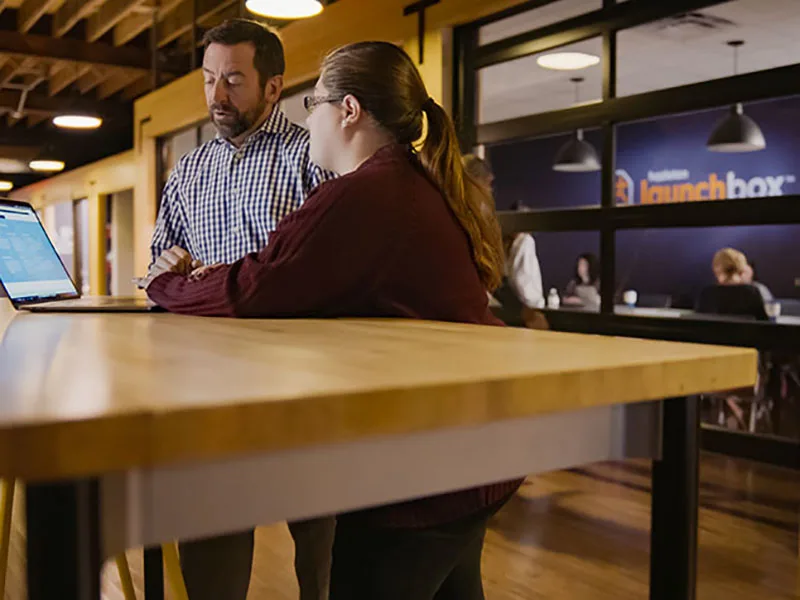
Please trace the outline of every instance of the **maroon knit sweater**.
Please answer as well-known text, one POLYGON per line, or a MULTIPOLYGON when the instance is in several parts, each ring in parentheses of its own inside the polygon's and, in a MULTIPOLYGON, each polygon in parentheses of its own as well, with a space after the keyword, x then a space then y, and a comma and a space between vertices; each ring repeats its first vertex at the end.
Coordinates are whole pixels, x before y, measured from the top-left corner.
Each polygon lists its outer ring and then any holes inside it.
MULTIPOLYGON (((193 315, 236 317, 400 317, 491 325, 503 325, 489 311, 486 292, 473 262, 468 239, 437 187, 429 180, 407 148, 397 145, 384 147, 353 173, 323 184, 311 195, 302 208, 282 220, 262 252, 250 254, 233 264, 211 271, 201 281, 190 281, 184 276, 171 272, 157 277, 147 289, 152 300, 171 312, 193 315)), ((403 527, 423 527, 459 520, 510 495, 522 482, 512 481, 365 511, 360 515, 380 525, 403 527)))

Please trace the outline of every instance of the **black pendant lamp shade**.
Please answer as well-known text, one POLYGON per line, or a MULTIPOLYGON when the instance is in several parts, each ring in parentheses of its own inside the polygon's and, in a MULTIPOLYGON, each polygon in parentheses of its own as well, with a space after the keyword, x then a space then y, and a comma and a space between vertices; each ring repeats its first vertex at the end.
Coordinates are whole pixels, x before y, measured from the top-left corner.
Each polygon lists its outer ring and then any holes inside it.
POLYGON ((724 118, 720 119, 714 128, 707 142, 707 148, 715 152, 734 153, 751 152, 765 149, 766 143, 763 133, 753 119, 744 114, 742 103, 737 103, 724 118))
MULTIPOLYGON (((731 109, 728 115, 717 122, 707 142, 707 147, 709 151, 728 153, 742 153, 763 150, 767 145, 762 131, 753 119, 744 114, 742 103, 737 103, 731 109)), ((740 40, 735 40, 727 43, 734 51, 734 75, 738 74, 738 49, 745 44, 740 40)))
POLYGON ((573 137, 558 150, 553 166, 553 170, 560 172, 576 173, 598 171, 601 167, 599 158, 595 149, 591 144, 584 140, 583 131, 579 129, 575 133, 573 137))
MULTIPOLYGON (((562 146, 556 154, 552 169, 558 172, 576 173, 597 171, 601 169, 599 157, 594 147, 584 139, 583 130, 578 128, 569 141, 562 146)), ((575 84, 575 103, 579 103, 579 85, 585 80, 579 77, 569 79, 575 84)))

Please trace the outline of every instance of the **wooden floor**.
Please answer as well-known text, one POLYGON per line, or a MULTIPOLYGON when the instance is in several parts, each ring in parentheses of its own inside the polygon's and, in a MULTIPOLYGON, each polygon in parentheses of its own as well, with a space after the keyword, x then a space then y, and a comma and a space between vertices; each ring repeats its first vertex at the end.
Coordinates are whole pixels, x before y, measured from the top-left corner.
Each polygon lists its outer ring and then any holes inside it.
MULTIPOLYGON (((649 462, 610 463, 531 478, 493 522, 488 535, 484 560, 484 575, 488 600, 568 599, 573 600, 642 600, 647 598, 649 558, 649 462)), ((800 508, 800 479, 798 473, 714 456, 703 457, 698 574, 698 600, 798 599, 798 512, 800 508)), ((286 527, 279 525, 258 530, 255 565, 248 600, 295 600, 297 592, 291 565, 293 548, 286 527)), ((16 515, 6 600, 24 600, 19 577, 23 567, 21 519, 16 515)), ((104 599, 122 600, 114 566, 105 567, 104 599)), ((141 553, 129 553, 141 599, 141 553)))

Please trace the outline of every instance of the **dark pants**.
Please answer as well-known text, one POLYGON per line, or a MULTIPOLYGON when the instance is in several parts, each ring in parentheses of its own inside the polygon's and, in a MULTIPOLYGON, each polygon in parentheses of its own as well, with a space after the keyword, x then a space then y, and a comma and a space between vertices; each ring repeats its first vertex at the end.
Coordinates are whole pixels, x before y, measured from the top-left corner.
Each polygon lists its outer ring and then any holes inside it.
MULTIPOLYGON (((180 543, 180 558, 189 600, 245 600, 250 579, 254 547, 254 530, 246 532, 180 543)), ((291 523, 289 528, 295 543, 295 569, 300 590, 300 600, 327 600, 332 548, 335 526, 335 518, 331 517, 291 523)))
POLYGON ((506 501, 457 522, 423 529, 401 529, 374 527, 352 518, 343 517, 338 521, 334 545, 330 595, 330 600, 484 600, 481 573, 481 555, 488 521, 506 501))

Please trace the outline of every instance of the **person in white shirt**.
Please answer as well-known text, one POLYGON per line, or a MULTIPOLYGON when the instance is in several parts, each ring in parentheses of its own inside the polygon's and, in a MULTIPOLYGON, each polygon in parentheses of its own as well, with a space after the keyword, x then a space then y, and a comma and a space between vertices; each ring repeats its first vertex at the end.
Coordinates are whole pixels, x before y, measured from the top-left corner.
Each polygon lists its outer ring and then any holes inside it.
MULTIPOLYGON (((536 250, 536 244, 533 236, 527 233, 516 233, 505 238, 506 248, 506 258, 505 273, 509 285, 519 300, 525 307, 533 309, 540 309, 545 307, 545 302, 540 265, 536 250)), ((519 211, 527 210, 523 205, 517 205, 512 208, 519 211)))
MULTIPOLYGON (((545 307, 545 301, 540 267, 534 237, 527 233, 518 233, 503 237, 506 255, 505 272, 505 279, 502 286, 495 292, 492 304, 505 306, 509 304, 509 294, 503 288, 507 288, 523 308, 540 309, 545 307)), ((494 174, 486 161, 475 155, 470 154, 464 157, 465 170, 477 181, 491 192, 494 180, 494 174)), ((515 204, 512 209, 522 211, 528 210, 523 205, 515 204)))

